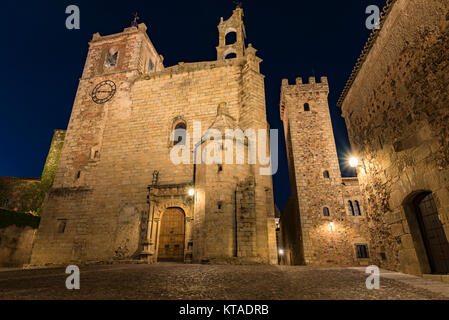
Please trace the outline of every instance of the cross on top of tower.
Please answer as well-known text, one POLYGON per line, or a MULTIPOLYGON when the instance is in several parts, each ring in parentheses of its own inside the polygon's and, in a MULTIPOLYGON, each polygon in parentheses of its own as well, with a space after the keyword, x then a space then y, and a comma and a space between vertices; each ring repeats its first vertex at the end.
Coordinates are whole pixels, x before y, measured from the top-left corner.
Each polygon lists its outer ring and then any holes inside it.
POLYGON ((242 8, 243 5, 241 1, 235 0, 233 1, 236 6, 236 8, 242 8))
POLYGON ((140 19, 140 18, 137 13, 137 11, 134 15, 133 22, 132 20, 131 26, 133 27, 137 27, 138 25, 137 21, 140 19))

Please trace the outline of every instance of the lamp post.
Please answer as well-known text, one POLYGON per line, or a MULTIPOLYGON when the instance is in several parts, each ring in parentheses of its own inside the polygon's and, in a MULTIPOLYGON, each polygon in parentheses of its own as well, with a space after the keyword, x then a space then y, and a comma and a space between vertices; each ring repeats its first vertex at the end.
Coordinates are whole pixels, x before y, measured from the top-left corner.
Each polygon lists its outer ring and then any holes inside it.
POLYGON ((357 168, 359 164, 359 160, 358 157, 353 156, 353 158, 352 156, 349 160, 349 163, 350 167, 355 168, 357 168))

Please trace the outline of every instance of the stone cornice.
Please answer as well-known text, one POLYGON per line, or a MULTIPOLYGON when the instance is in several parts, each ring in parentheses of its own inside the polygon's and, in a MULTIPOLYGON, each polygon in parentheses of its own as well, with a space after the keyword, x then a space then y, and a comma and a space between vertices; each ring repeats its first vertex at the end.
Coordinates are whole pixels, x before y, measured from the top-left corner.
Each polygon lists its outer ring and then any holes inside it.
POLYGON ((211 69, 236 65, 239 66, 244 66, 246 63, 246 58, 237 58, 233 59, 220 61, 211 61, 191 63, 184 63, 182 62, 172 67, 168 67, 161 71, 152 73, 147 73, 140 76, 138 80, 149 80, 157 78, 168 75, 179 74, 211 69))

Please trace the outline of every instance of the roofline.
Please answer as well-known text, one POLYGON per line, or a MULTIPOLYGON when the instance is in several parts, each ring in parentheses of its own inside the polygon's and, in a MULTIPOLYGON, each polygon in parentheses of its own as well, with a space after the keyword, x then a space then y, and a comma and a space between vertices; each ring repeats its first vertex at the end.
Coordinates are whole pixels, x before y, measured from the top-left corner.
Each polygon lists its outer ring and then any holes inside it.
POLYGON ((387 0, 387 3, 384 8, 379 21, 380 25, 380 29, 374 29, 370 35, 361 53, 345 86, 337 103, 337 106, 341 108, 346 97, 353 84, 365 62, 367 57, 371 50, 379 35, 386 20, 394 5, 397 0, 387 0))
POLYGON ((12 177, 6 176, 4 177, 0 177, 0 180, 7 180, 24 181, 41 181, 41 178, 39 177, 12 177))

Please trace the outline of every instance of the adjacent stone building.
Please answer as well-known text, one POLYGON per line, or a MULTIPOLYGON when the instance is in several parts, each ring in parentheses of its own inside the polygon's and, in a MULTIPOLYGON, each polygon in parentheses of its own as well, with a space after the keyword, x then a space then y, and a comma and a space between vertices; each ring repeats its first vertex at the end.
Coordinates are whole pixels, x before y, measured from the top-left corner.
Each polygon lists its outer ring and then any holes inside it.
POLYGON ((396 0, 389 1, 381 21, 381 28, 373 32, 339 101, 348 129, 351 143, 360 158, 358 173, 366 205, 371 244, 370 253, 374 263, 384 268, 420 275, 430 273, 449 274, 449 48, 449 2, 445 0, 396 0))
POLYGON ((52 186, 65 137, 65 130, 55 130, 41 178, 0 177, 0 209, 19 212, 32 212, 38 215, 47 192, 52 186))
POLYGON ((15 267, 19 267, 30 262, 32 248, 39 221, 39 217, 42 205, 48 191, 52 186, 65 136, 65 130, 55 130, 41 178, 0 177, 0 266, 15 267))
MULTIPOLYGON (((234 139, 226 134, 225 130, 267 129, 264 78, 259 69, 260 60, 251 44, 246 47, 242 8, 237 8, 230 19, 220 21, 217 61, 179 64, 171 67, 164 66, 162 57, 156 50, 148 36, 144 24, 134 25, 117 34, 102 36, 97 33, 89 44, 89 50, 83 74, 80 80, 55 179, 42 208, 42 219, 32 253, 31 264, 82 262, 138 259, 151 262, 167 260, 175 261, 213 263, 277 263, 275 218, 271 175, 260 175, 260 168, 265 167, 258 161, 251 164, 202 163, 194 164, 193 159, 210 145, 221 145, 219 149, 228 149, 225 141, 234 139), (180 146, 189 159, 178 164, 173 161, 173 151, 180 146), (220 135, 213 140, 204 133, 210 128, 220 135), (200 136, 194 145, 189 137, 200 136), (234 34, 235 42, 229 42, 229 34, 234 34), (196 123, 200 123, 201 129, 197 129, 196 123)), ((237 145, 248 153, 247 139, 235 139, 237 145)))
POLYGON ((350 266, 355 265, 366 265, 369 261, 369 240, 365 206, 361 196, 357 178, 342 178, 339 165, 328 102, 329 87, 327 77, 322 77, 320 82, 316 82, 315 77, 310 77, 308 83, 303 83, 302 78, 296 78, 296 84, 289 85, 288 80, 283 80, 281 90, 280 112, 284 127, 291 188, 291 196, 281 215, 283 261, 287 264, 328 265, 350 266))

